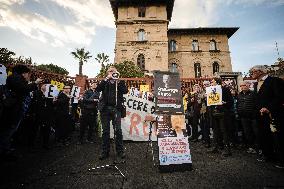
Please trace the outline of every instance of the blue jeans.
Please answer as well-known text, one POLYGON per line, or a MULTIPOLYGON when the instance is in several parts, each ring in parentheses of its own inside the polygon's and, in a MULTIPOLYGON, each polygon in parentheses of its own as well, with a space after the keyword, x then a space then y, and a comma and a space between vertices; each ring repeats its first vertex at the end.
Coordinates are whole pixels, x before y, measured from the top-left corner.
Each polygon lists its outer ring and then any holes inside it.
POLYGON ((102 154, 107 155, 109 154, 110 148, 110 121, 112 121, 112 123, 115 133, 114 131, 115 137, 115 142, 116 150, 117 154, 123 153, 124 149, 123 148, 123 139, 121 125, 121 112, 116 109, 117 108, 109 107, 104 107, 104 109, 100 112, 102 127, 103 131, 102 132, 102 154))

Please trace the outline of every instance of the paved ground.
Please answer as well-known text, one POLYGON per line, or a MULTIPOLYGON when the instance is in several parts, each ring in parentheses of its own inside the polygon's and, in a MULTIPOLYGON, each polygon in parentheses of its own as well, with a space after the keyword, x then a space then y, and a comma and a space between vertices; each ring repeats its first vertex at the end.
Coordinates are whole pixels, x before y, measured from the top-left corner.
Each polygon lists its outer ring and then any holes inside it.
POLYGON ((40 150, 35 153, 28 153, 22 150, 22 157, 16 162, 1 162, 0 188, 32 188, 37 189, 54 188, 58 189, 69 188, 115 188, 125 188, 129 189, 138 188, 149 189, 153 188, 157 189, 174 188, 272 188, 284 188, 284 171, 273 167, 273 165, 268 163, 261 163, 256 161, 256 156, 248 154, 236 149, 233 150, 233 156, 228 158, 223 158, 220 154, 214 155, 207 153, 207 149, 200 143, 193 143, 191 147, 193 163, 193 170, 184 172, 163 173, 159 173, 158 168, 154 166, 149 152, 150 157, 146 158, 147 143, 137 142, 125 142, 127 158, 125 164, 119 164, 118 166, 126 176, 127 180, 123 183, 122 177, 113 169, 101 169, 93 171, 89 171, 90 168, 110 163, 112 163, 112 157, 102 162, 98 160, 100 143, 80 145, 76 145, 75 139, 68 147, 55 147, 49 151, 40 150))

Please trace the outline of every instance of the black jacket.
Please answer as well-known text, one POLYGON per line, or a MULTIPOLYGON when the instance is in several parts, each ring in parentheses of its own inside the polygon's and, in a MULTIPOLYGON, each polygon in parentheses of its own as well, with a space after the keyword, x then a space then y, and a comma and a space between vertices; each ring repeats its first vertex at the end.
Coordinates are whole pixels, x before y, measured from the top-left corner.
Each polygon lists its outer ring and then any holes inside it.
POLYGON ((123 94, 125 94, 129 91, 128 90, 124 81, 123 80, 119 80, 117 83, 117 90, 118 88, 117 95, 117 102, 116 99, 116 86, 115 82, 113 83, 112 84, 110 80, 102 80, 98 85, 96 89, 96 92, 102 92, 102 95, 99 103, 104 105, 101 105, 100 110, 102 110, 105 108, 103 107, 110 106, 115 107, 119 110, 122 110, 123 100, 123 94))
POLYGON ((53 99, 51 98, 46 98, 44 94, 40 91, 38 91, 34 94, 34 98, 36 107, 36 116, 38 123, 43 124, 54 124, 55 120, 55 113, 53 99))
POLYGON ((276 77, 272 77, 268 76, 257 93, 257 105, 258 113, 261 108, 265 107, 266 108, 271 112, 273 117, 277 117, 279 118, 283 117, 284 113, 283 108, 284 110, 284 80, 281 79, 276 77))
POLYGON ((83 110, 93 110, 97 111, 97 109, 98 101, 93 101, 96 99, 98 100, 100 95, 99 92, 94 91, 91 89, 90 89, 86 91, 85 92, 83 96, 83 99, 81 100, 80 105, 83 110))
POLYGON ((62 92, 60 92, 58 96, 56 102, 55 100, 56 109, 56 113, 60 114, 61 115, 68 115, 69 113, 69 105, 70 99, 67 95, 62 92))
POLYGON ((238 96, 237 104, 237 108, 238 114, 242 117, 254 117, 257 115, 257 111, 256 107, 257 103, 257 97, 255 92, 249 90, 246 92, 241 91, 238 96))

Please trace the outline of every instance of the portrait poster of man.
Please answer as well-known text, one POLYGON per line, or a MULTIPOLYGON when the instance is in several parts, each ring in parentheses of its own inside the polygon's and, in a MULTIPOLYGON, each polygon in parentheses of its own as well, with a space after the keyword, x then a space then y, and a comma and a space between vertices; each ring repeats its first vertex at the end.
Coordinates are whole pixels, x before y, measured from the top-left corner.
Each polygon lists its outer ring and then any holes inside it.
POLYGON ((214 86, 206 87, 207 104, 208 106, 217 105, 221 105, 222 103, 222 89, 220 85, 218 85, 214 86))
POLYGON ((165 114, 163 115, 159 115, 158 117, 158 121, 157 132, 158 138, 171 137, 187 137, 187 134, 185 122, 185 116, 183 115, 173 115, 165 114))
POLYGON ((159 113, 168 114, 172 114, 183 113, 183 106, 181 92, 181 85, 180 78, 178 73, 155 71, 154 74, 154 94, 156 97, 156 112, 159 113))

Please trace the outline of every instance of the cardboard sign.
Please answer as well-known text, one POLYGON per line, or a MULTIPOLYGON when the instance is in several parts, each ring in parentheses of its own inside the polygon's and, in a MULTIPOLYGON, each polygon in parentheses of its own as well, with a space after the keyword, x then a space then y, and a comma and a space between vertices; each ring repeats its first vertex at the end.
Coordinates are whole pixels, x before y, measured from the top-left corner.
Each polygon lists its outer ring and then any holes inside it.
POLYGON ((140 91, 141 93, 145 92, 149 92, 150 90, 150 89, 149 85, 140 85, 140 91))
POLYGON ((140 96, 140 92, 137 88, 133 87, 131 87, 130 90, 130 95, 132 96, 139 97, 140 96))
POLYGON ((181 93, 181 85, 180 78, 178 73, 166 72, 165 72, 158 71, 154 72, 154 94, 156 97, 156 112, 159 113, 166 114, 164 113, 173 114, 181 114, 184 112, 183 107, 183 103, 181 93))
POLYGON ((6 85, 6 81, 7 77, 6 67, 4 65, 0 64, 0 85, 6 85))
POLYGON ((78 98, 79 98, 80 94, 80 87, 73 85, 71 93, 71 96, 75 98, 75 97, 78 98))
POLYGON ((207 104, 207 106, 218 105, 222 105, 222 89, 220 85, 218 85, 214 86, 206 87, 207 104))
POLYGON ((158 137, 159 155, 160 165, 181 164, 188 163, 192 163, 191 158, 189 147, 188 139, 185 122, 185 118, 184 115, 169 115, 165 114, 163 115, 159 115, 158 118, 158 122, 157 131, 158 137))
POLYGON ((58 90, 60 91, 63 90, 64 86, 64 83, 52 80, 51 79, 51 83, 52 85, 56 85, 58 90))
POLYGON ((45 95, 46 98, 53 98, 58 96, 59 92, 56 85, 47 84, 46 86, 45 95))

